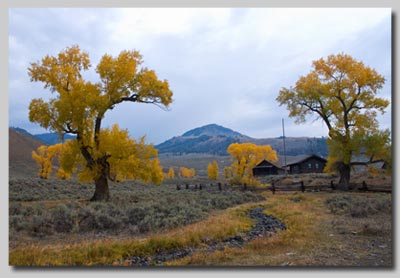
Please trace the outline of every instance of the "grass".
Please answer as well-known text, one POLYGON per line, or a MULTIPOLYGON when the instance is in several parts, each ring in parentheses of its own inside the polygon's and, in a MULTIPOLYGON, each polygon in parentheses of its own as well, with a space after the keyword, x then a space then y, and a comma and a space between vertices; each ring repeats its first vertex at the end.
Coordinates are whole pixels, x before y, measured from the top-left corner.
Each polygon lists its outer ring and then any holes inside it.
MULTIPOLYGON (((202 247, 208 242, 239 234, 252 228, 253 223, 246 213, 252 208, 260 206, 266 207, 264 213, 272 215, 285 223, 287 229, 274 236, 256 239, 239 248, 228 248, 210 253, 200 251, 182 259, 166 262, 167 266, 362 266, 392 266, 391 244, 392 240, 391 225, 392 216, 391 194, 323 192, 316 193, 278 192, 274 195, 270 192, 262 193, 264 198, 241 192, 216 192, 176 190, 174 186, 147 187, 140 184, 123 184, 112 186, 113 201, 108 204, 100 203, 92 204, 83 200, 64 199, 63 191, 58 191, 59 195, 49 196, 49 200, 29 201, 18 201, 14 199, 10 203, 10 230, 18 236, 10 240, 22 242, 11 247, 9 253, 9 265, 21 266, 127 265, 126 259, 133 256, 148 257, 167 251, 173 251, 188 247, 202 247), (186 219, 197 219, 192 221, 160 226, 160 219, 171 219, 188 210, 203 211, 198 219, 194 213, 186 219), (95 214, 94 223, 85 223, 97 227, 88 232, 81 231, 76 221, 78 216, 83 217, 86 212, 95 214), (130 225, 127 233, 123 223, 119 226, 115 223, 116 219, 124 219, 133 223, 143 219, 145 224, 155 220, 151 229, 141 230, 140 225, 130 225), (50 229, 53 234, 48 236, 45 229, 50 229), (144 221, 147 214, 152 221, 148 222, 144 221), (36 230, 32 230, 32 223, 36 225, 36 230), (69 233, 57 232, 63 231, 71 229, 69 233), (35 233, 26 234, 29 229, 35 233), (120 236, 125 230, 126 236, 120 236), (98 237, 99 231, 103 235, 98 237)), ((185 219, 182 215, 178 219, 185 219)))
POLYGON ((30 242, 53 239, 53 241, 57 241, 60 234, 74 234, 78 236, 86 233, 88 238, 97 234, 114 235, 122 234, 133 235, 142 235, 146 233, 167 230, 184 225, 187 225, 206 218, 211 211, 224 209, 243 203, 263 200, 261 196, 250 192, 230 191, 184 190, 176 190, 175 186, 169 185, 154 186, 131 182, 111 185, 112 197, 110 202, 91 203, 86 200, 73 198, 65 199, 65 191, 74 196, 84 195, 87 189, 79 184, 61 189, 63 183, 43 183, 40 187, 48 196, 37 195, 34 201, 27 201, 23 196, 32 191, 31 197, 40 191, 35 188, 26 187, 26 191, 19 195, 20 189, 18 185, 10 188, 11 193, 9 209, 10 237, 10 245, 14 247, 20 244, 26 244, 26 241, 20 241, 21 237, 25 237, 30 242))
MULTIPOLYGON (((243 248, 230 248, 210 254, 202 253, 197 253, 190 257, 168 263, 168 265, 185 265, 202 266, 206 265, 231 266, 342 266, 372 266, 378 262, 377 258, 382 258, 378 265, 391 266, 391 254, 390 250, 391 234, 390 215, 387 210, 383 210, 377 217, 364 218, 364 224, 375 227, 380 223, 381 233, 372 235, 364 232, 354 233, 354 229, 362 227, 357 222, 358 218, 349 215, 334 215, 326 205, 327 199, 333 198, 342 198, 341 194, 313 193, 305 194, 281 193, 263 202, 268 207, 264 212, 273 215, 285 223, 287 230, 279 232, 276 237, 255 239, 243 248), (336 226, 337 221, 341 221, 342 226, 348 229, 344 235, 336 226), (372 247, 377 242, 383 242, 381 246, 385 246, 389 249, 375 247, 366 249, 366 246, 372 247)), ((382 196, 373 195, 362 196, 368 199, 382 198, 382 196)))
POLYGON ((187 246, 199 246, 206 239, 218 240, 238 233, 244 230, 250 229, 252 223, 246 216, 245 212, 249 205, 244 205, 236 208, 216 213, 200 223, 196 223, 177 229, 172 230, 164 234, 156 234, 150 235, 146 240, 127 240, 121 241, 105 240, 69 245, 64 244, 47 247, 40 245, 33 245, 26 247, 20 247, 15 249, 10 252, 9 261, 10 265, 19 266, 71 266, 84 265, 88 266, 97 265, 109 265, 120 263, 122 259, 131 256, 136 256, 147 257, 163 251, 169 251, 178 249, 187 246))

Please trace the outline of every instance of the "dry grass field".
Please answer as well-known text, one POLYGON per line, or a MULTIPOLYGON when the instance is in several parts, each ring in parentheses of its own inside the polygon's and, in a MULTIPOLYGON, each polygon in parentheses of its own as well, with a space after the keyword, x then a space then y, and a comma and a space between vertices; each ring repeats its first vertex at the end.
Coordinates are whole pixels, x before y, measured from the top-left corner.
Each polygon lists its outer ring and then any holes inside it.
MULTIPOLYGON (((66 266, 83 265, 87 266, 102 265, 139 267, 131 262, 146 261, 143 265, 158 266, 244 266, 291 267, 295 266, 324 267, 352 266, 361 267, 393 267, 392 200, 390 193, 346 192, 278 192, 262 191, 252 192, 225 188, 221 192, 213 185, 200 190, 194 188, 177 190, 173 179, 158 187, 129 181, 111 185, 112 200, 108 203, 91 203, 87 201, 93 192, 93 185, 71 181, 46 180, 22 178, 10 178, 9 213, 9 264, 16 266, 66 266), (249 211, 260 206, 265 214, 273 216, 285 225, 286 229, 247 241, 240 245, 226 245, 226 239, 240 238, 257 224, 249 216, 249 211), (160 261, 151 261, 155 256, 164 258, 160 261)), ((192 180, 192 185, 207 179, 192 180)))

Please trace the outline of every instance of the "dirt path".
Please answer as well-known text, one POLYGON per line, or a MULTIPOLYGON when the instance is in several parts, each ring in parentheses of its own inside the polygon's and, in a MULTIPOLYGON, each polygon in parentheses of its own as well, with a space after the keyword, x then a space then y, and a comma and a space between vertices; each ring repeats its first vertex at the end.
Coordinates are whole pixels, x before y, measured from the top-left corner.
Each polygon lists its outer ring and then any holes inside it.
POLYGON ((172 252, 162 252, 154 256, 148 258, 135 256, 121 260, 120 264, 124 265, 141 266, 148 266, 161 265, 165 262, 186 257, 191 255, 196 252, 201 252, 199 251, 210 253, 214 252, 218 250, 223 250, 227 247, 234 248, 240 248, 244 246, 244 244, 256 238, 270 237, 277 233, 277 230, 284 230, 287 228, 284 224, 274 217, 263 213, 264 207, 261 207, 250 210, 249 217, 257 222, 250 231, 246 232, 242 235, 237 235, 229 237, 219 241, 208 239, 203 239, 204 246, 200 247, 189 247, 172 252))

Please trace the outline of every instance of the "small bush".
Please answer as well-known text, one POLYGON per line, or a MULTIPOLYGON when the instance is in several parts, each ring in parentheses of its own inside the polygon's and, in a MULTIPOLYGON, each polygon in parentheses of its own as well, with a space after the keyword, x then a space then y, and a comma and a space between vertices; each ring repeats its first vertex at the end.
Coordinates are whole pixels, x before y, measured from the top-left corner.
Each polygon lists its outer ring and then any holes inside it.
POLYGON ((135 225, 141 222, 144 218, 146 214, 146 209, 141 207, 131 207, 133 208, 129 208, 126 213, 128 219, 128 223, 130 224, 134 224, 135 225))
POLYGON ((118 229, 121 223, 119 222, 117 218, 114 218, 106 214, 101 214, 96 216, 96 226, 101 230, 113 230, 118 229))
POLYGON ((377 198, 368 198, 361 196, 340 195, 326 200, 326 204, 332 213, 337 214, 345 214, 355 218, 359 218, 366 217, 380 213, 391 213, 391 200, 389 195, 383 195, 377 198))
POLYGON ((81 208, 78 212, 78 222, 79 230, 85 232, 91 231, 97 229, 96 215, 94 211, 88 207, 83 207, 85 208, 81 208))
POLYGON ((47 215, 42 216, 44 215, 39 216, 35 215, 31 223, 30 232, 35 236, 41 237, 54 234, 53 226, 51 220, 47 215))
POLYGON ((70 232, 73 228, 74 224, 74 221, 73 216, 71 211, 66 205, 62 204, 60 204, 51 211, 52 221, 54 224, 54 230, 59 233, 63 232, 64 233, 70 232))
MULTIPOLYGON (((161 186, 145 185, 132 182, 124 182, 117 185, 110 184, 111 198, 110 202, 83 202, 74 200, 77 196, 81 197, 87 195, 90 199, 92 187, 82 184, 65 186, 64 181, 40 181, 42 184, 27 188, 26 184, 18 183, 14 184, 10 193, 10 229, 16 232, 26 231, 34 237, 40 237, 57 233, 127 232, 133 234, 169 229, 199 221, 207 217, 210 211, 218 209, 223 209, 247 202, 264 200, 262 196, 248 191, 244 192, 231 190, 227 191, 189 190, 184 189, 177 191, 175 185, 165 185, 161 186), (20 199, 23 193, 44 200, 55 200, 60 199, 60 203, 53 208, 47 209, 42 201, 22 205, 15 199, 20 199), (70 200, 65 204, 65 198, 70 200)), ((26 195, 22 199, 27 200, 26 195)))
POLYGON ((11 215, 9 219, 9 221, 10 229, 18 232, 19 231, 26 229, 27 229, 28 223, 26 223, 24 217, 20 215, 11 215))
POLYGON ((18 203, 12 202, 14 203, 10 203, 9 208, 9 214, 10 216, 15 215, 19 215, 21 214, 23 209, 21 204, 19 203, 18 203))

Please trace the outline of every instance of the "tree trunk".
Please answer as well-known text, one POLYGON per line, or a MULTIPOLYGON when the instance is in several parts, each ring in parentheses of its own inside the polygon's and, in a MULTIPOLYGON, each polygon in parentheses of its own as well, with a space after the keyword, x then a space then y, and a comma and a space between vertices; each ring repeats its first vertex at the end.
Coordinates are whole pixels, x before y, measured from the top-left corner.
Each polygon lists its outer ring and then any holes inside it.
POLYGON ((102 173, 99 178, 95 180, 95 192, 93 196, 90 200, 91 201, 108 201, 110 198, 108 183, 107 175, 104 173, 102 173))
POLYGON ((341 164, 338 168, 340 176, 338 187, 339 190, 349 191, 350 179, 350 172, 351 170, 350 165, 342 163, 341 164))

